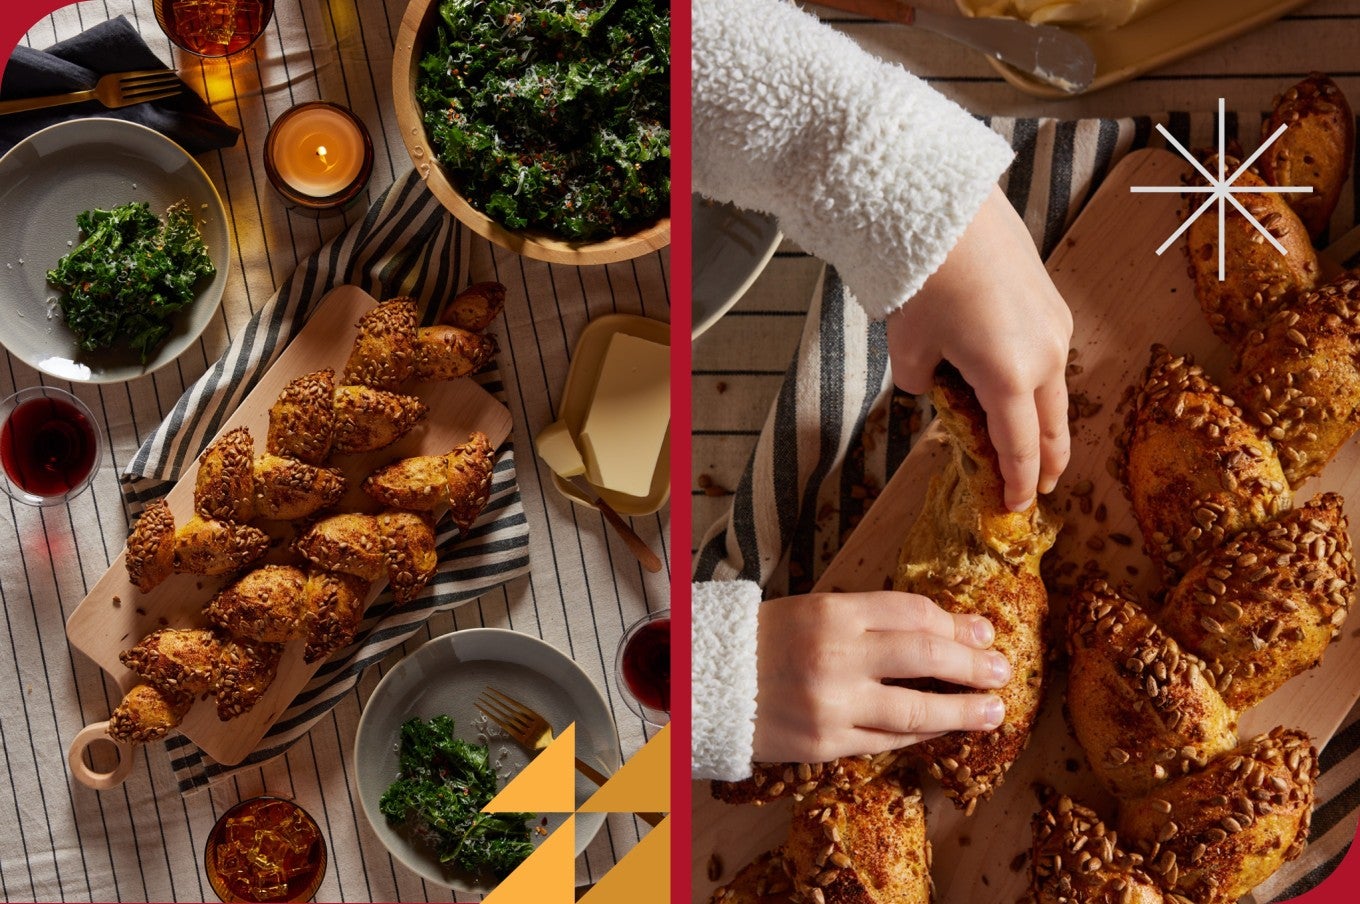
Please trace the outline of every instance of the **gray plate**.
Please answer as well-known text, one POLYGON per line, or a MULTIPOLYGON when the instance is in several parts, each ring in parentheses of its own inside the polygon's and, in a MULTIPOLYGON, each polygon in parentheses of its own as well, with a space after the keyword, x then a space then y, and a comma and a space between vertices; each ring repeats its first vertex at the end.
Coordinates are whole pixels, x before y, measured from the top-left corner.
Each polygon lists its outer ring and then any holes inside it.
POLYGON ((232 253, 225 209, 212 181, 187 152, 156 131, 134 123, 106 118, 92 118, 56 124, 27 138, 0 158, 0 293, 0 341, 15 357, 46 373, 72 382, 101 383, 124 381, 147 374, 174 360, 198 338, 220 305, 232 253), (82 352, 63 321, 59 306, 48 304, 60 294, 46 282, 46 275, 80 238, 75 216, 86 210, 145 200, 159 216, 181 199, 191 205, 218 273, 200 289, 197 299, 178 314, 170 335, 145 366, 131 351, 82 352))
MULTIPOLYGON (((382 794, 398 775, 398 744, 400 724, 415 715, 425 719, 444 713, 455 720, 457 737, 480 744, 474 700, 490 685, 546 717, 556 734, 575 721, 577 756, 607 775, 619 768, 620 752, 616 728, 605 700, 584 672, 569 658, 542 640, 503 629, 465 629, 435 638, 397 664, 380 682, 363 708, 355 740, 354 767, 363 809, 375 833, 398 861, 424 878, 458 892, 484 894, 494 888, 494 880, 445 869, 428 849, 389 825, 377 807, 382 794)), ((492 760, 506 776, 514 776, 530 759, 519 745, 498 732, 488 743, 492 760)), ((604 823, 605 813, 580 813, 576 821, 576 852, 579 856, 604 823)), ((577 774, 576 803, 581 806, 597 789, 591 781, 577 774)), ((568 814, 547 814, 549 833, 563 824, 568 814)), ((547 836, 533 836, 535 844, 547 836)))
POLYGON ((698 338, 737 302, 762 271, 776 250, 782 238, 777 222, 772 217, 738 208, 730 204, 719 204, 694 193, 692 197, 692 338, 698 338))

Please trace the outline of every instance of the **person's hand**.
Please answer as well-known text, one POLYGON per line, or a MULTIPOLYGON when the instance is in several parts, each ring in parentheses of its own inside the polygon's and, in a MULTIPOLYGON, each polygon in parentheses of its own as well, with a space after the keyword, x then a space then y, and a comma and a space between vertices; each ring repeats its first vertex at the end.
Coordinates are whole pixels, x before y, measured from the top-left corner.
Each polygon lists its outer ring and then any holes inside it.
POLYGON ((752 751, 756 762, 823 762, 843 756, 875 753, 905 746, 954 730, 991 730, 1004 719, 1004 703, 993 694, 935 694, 882 684, 881 679, 931 677, 975 688, 999 688, 1008 681, 1012 670, 1004 655, 987 649, 995 638, 992 625, 982 616, 950 614, 921 595, 885 591, 849 594, 815 594, 766 601, 759 608, 757 650, 757 704, 752 751))
POLYGON ((935 367, 942 358, 953 364, 972 387, 988 417, 988 430, 997 451, 1007 505, 1016 512, 1027 508, 1037 493, 1052 492, 1070 457, 1065 374, 1072 323, 1070 310, 1052 283, 1022 220, 999 189, 995 188, 945 261, 911 300, 887 319, 889 354, 895 385, 915 395, 929 391, 935 367))

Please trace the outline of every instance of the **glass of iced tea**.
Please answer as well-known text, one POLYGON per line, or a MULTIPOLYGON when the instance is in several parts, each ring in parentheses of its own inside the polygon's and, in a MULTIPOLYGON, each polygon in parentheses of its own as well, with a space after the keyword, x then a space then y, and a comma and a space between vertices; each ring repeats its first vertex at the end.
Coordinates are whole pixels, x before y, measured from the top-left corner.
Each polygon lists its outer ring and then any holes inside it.
POLYGON ((264 32, 274 12, 274 0, 155 0, 154 6, 157 22, 172 42, 185 51, 205 58, 222 58, 241 52, 255 43, 264 32))
POLYGON ((616 682, 623 690, 624 699, 632 710, 652 725, 661 726, 670 720, 670 669, 671 629, 670 608, 647 614, 630 626, 622 637, 616 654, 615 671, 616 682))
POLYGON ((0 461, 3 465, 3 488, 9 496, 24 504, 42 506, 64 503, 84 490, 93 479, 102 450, 102 442, 91 411, 78 397, 55 387, 37 386, 21 390, 0 402, 0 461))
POLYGON ((308 813, 291 800, 267 795, 245 800, 228 809, 212 828, 205 846, 205 871, 213 889, 222 902, 306 902, 315 895, 324 877, 327 863, 326 845, 318 825, 308 813))

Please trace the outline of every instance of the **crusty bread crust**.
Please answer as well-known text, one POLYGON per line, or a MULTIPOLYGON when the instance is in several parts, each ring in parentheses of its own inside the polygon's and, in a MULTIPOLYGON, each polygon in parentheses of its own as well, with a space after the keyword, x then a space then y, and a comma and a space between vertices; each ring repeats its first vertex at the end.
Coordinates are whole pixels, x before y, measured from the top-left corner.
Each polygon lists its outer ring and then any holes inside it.
POLYGON ((1314 240, 1325 231, 1349 175, 1354 146, 1354 116, 1344 94, 1330 78, 1315 71, 1275 99, 1271 116, 1262 123, 1262 139, 1268 138, 1282 126, 1288 127, 1259 159, 1260 174, 1269 184, 1277 186, 1310 186, 1311 193, 1291 193, 1286 197, 1314 240))
POLYGON ((1150 363, 1127 403, 1122 434, 1117 439, 1119 475, 1144 538, 1144 550, 1172 580, 1215 547, 1247 527, 1259 525, 1290 507, 1293 498, 1273 445, 1242 419, 1241 410, 1186 356, 1176 356, 1161 345, 1153 346, 1150 363))

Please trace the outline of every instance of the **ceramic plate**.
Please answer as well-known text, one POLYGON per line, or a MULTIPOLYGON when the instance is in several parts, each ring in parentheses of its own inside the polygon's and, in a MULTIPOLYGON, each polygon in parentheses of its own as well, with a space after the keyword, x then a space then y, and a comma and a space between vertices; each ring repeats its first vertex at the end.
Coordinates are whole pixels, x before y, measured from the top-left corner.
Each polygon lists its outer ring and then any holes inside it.
MULTIPOLYGON (((1097 68, 1094 80, 1082 93, 1089 93, 1121 83, 1262 26, 1305 4, 1309 0, 1175 0, 1121 27, 1110 29, 1070 28, 1088 42, 1096 59, 1097 68)), ((1029 94, 1047 99, 1061 99, 1075 96, 989 57, 989 62, 1009 84, 1029 94)), ((967 15, 969 7, 965 0, 955 0, 959 10, 967 15)))
POLYGON ((124 381, 147 374, 175 359, 199 337, 220 304, 232 255, 225 208, 209 177, 187 152, 156 131, 137 124, 106 118, 90 118, 57 124, 28 137, 0 159, 0 209, 12 214, 0 219, 0 300, 6 316, 0 340, 15 357, 44 372, 72 382, 101 383, 124 381), (177 314, 172 332, 145 366, 133 351, 82 352, 61 317, 57 290, 46 282, 46 272, 80 240, 75 216, 92 208, 106 208, 135 201, 146 201, 159 216, 174 202, 185 201, 198 213, 199 227, 218 272, 210 281, 199 283, 197 300, 177 314))
MULTIPOLYGON (((488 743, 492 760, 504 778, 512 777, 529 761, 526 751, 491 725, 494 735, 488 739, 479 736, 480 715, 473 703, 486 687, 494 687, 546 717, 556 734, 575 721, 577 756, 608 775, 619 767, 620 757, 616 728, 605 700, 586 674, 568 657, 540 639, 502 629, 466 629, 435 638, 397 664, 379 683, 362 711, 355 742, 354 767, 363 808, 372 828, 395 858, 423 878, 459 892, 485 894, 495 885, 491 880, 444 869, 430 851, 387 823, 378 808, 379 798, 398 774, 398 743, 400 724, 414 716, 428 719, 441 713, 454 718, 457 736, 469 742, 488 743)), ((603 824, 605 813, 582 813, 577 818, 576 852, 579 856, 603 824)), ((583 804, 597 787, 578 773, 576 789, 577 806, 583 804)), ((564 822, 567 814, 547 815, 549 833, 564 822)))
POLYGON ((696 338, 710 327, 738 301, 768 263, 783 238, 773 217, 741 209, 729 204, 719 204, 696 194, 692 196, 692 338, 696 338))

